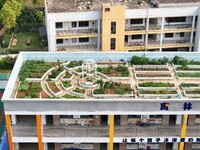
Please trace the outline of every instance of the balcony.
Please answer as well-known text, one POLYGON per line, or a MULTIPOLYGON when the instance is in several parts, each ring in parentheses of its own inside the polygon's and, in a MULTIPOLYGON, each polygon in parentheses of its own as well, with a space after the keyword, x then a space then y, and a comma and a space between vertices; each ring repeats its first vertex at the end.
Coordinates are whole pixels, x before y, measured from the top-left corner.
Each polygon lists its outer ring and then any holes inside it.
POLYGON ((97 46, 98 48, 97 44, 83 44, 85 45, 81 44, 83 45, 71 45, 67 46, 65 45, 61 46, 57 46, 57 51, 73 52, 80 51, 98 51, 97 48, 98 50, 97 46))
POLYGON ((190 44, 190 40, 186 39, 181 39, 177 40, 163 40, 162 48, 177 48, 186 47, 195 46, 192 44, 190 44))
POLYGON ((159 49, 160 47, 160 40, 158 40, 154 39, 156 40, 150 39, 149 38, 148 43, 147 49, 150 49, 148 50, 153 49, 159 49))
POLYGON ((182 25, 166 25, 164 28, 163 33, 167 33, 182 32, 192 32, 192 25, 190 24, 184 24, 182 25))
POLYGON ((125 35, 129 35, 140 34, 146 34, 145 27, 146 26, 127 26, 126 24, 125 31, 125 35))
POLYGON ((125 44, 125 48, 123 49, 128 50, 137 50, 135 51, 140 50, 144 50, 145 49, 145 45, 143 41, 138 41, 140 42, 126 42, 125 44))
POLYGON ((161 33, 161 26, 159 25, 149 25, 148 35, 149 34, 157 34, 161 33))
MULTIPOLYGON (((90 126, 70 125, 65 126, 63 125, 45 125, 43 128, 43 137, 72 137, 70 138, 79 137, 109 137, 109 126, 90 126)), ((132 125, 129 125, 125 126, 115 126, 115 137, 175 137, 180 136, 180 134, 181 130, 180 125, 173 126, 159 125, 153 125, 144 127, 140 127, 132 125)), ((37 137, 36 127, 32 126, 23 126, 13 125, 12 129, 13 137, 37 137)), ((199 137, 200 135, 200 127, 196 125, 192 126, 188 126, 187 129, 187 136, 185 137, 199 137)))
POLYGON ((97 37, 98 35, 98 29, 94 28, 89 28, 87 29, 77 29, 61 30, 57 30, 56 33, 56 37, 57 39, 70 38, 85 37, 97 37))

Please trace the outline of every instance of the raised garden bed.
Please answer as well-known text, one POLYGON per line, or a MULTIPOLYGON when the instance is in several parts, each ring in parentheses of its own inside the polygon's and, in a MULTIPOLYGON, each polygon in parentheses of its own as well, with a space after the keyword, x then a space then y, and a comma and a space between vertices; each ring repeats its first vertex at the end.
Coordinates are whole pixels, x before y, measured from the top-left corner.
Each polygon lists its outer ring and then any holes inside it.
POLYGON ((49 76, 49 78, 56 78, 60 73, 64 71, 63 65, 62 67, 59 63, 59 67, 57 69, 53 70, 49 76))
POLYGON ((100 84, 100 88, 98 89, 96 89, 92 92, 95 94, 116 94, 120 95, 131 94, 131 90, 132 92, 130 85, 131 84, 124 84, 115 82, 111 82, 107 81, 108 82, 102 82, 104 81, 100 80, 97 82, 100 84))
POLYGON ((64 80, 66 78, 71 78, 72 76, 73 75, 68 72, 66 72, 64 78, 63 76, 64 80))
POLYGON ((63 98, 70 99, 80 99, 82 98, 78 96, 74 96, 72 95, 67 94, 63 96, 63 98))
POLYGON ((79 93, 85 94, 85 89, 81 89, 77 87, 77 88, 73 90, 74 92, 79 93))
POLYGON ((162 82, 146 82, 142 83, 139 83, 138 86, 141 87, 173 87, 176 86, 172 83, 166 82, 168 83, 162 82))
POLYGON ((62 83, 65 88, 71 87, 72 85, 71 86, 71 81, 63 81, 62 83))
POLYGON ((129 77, 129 73, 128 68, 124 66, 119 65, 116 67, 110 66, 102 68, 100 67, 97 68, 97 71, 102 73, 110 77, 129 77))
POLYGON ((139 93, 142 94, 159 94, 157 95, 162 94, 167 94, 165 95, 170 94, 178 94, 177 91, 173 90, 175 91, 163 90, 157 90, 155 91, 151 90, 153 91, 147 90, 139 90, 139 93))
POLYGON ((184 88, 184 87, 189 88, 194 88, 192 87, 196 88, 194 87, 200 87, 200 84, 194 83, 181 83, 181 85, 180 86, 184 88))
POLYGON ((84 61, 70 61, 70 63, 65 67, 72 68, 73 68, 77 66, 81 66, 83 62, 84 61))
POLYGON ((197 73, 188 73, 181 72, 177 73, 178 77, 182 77, 193 78, 200 78, 200 73, 196 72, 197 73))
POLYGON ((32 82, 22 81, 19 86, 18 88, 18 92, 16 98, 39 98, 40 96, 40 92, 42 89, 41 85, 39 84, 41 83, 36 82, 32 82))
POLYGON ((136 76, 139 77, 171 77, 171 75, 169 74, 163 74, 159 73, 161 74, 151 73, 137 73, 136 76))
POLYGON ((52 64, 47 62, 41 61, 29 60, 31 61, 26 61, 22 67, 19 74, 20 81, 24 81, 27 78, 41 78, 46 71, 48 71, 51 67, 52 69, 52 64))
POLYGON ((59 92, 61 90, 59 89, 58 89, 55 83, 55 82, 50 81, 49 83, 48 81, 48 85, 51 90, 55 93, 59 92))
POLYGON ((168 68, 154 68, 150 67, 146 68, 142 67, 135 67, 135 71, 169 71, 168 68))

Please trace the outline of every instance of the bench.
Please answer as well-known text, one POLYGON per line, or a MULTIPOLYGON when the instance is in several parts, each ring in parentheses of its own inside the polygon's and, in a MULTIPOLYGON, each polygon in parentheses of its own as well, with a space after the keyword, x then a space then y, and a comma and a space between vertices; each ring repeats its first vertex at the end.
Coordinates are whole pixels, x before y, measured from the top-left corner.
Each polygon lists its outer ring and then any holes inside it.
POLYGON ((29 38, 27 40, 27 45, 31 45, 32 40, 33 39, 29 38))

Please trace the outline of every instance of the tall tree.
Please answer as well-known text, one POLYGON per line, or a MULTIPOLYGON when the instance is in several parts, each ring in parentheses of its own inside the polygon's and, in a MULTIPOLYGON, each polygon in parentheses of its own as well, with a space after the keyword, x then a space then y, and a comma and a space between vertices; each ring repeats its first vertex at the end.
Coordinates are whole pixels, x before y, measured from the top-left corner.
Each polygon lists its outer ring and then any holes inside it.
POLYGON ((4 26, 5 26, 10 29, 11 28, 15 26, 17 17, 19 16, 22 8, 22 6, 20 2, 17 1, 19 0, 7 0, 0 11, 0 20, 4 26))

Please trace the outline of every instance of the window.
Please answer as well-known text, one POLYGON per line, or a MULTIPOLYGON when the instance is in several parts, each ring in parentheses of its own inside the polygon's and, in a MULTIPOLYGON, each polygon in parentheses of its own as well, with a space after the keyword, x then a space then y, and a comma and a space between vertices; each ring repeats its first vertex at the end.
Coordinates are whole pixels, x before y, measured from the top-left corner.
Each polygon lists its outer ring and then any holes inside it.
POLYGON ((72 22, 71 24, 72 28, 76 28, 77 26, 77 22, 72 22))
POLYGON ((63 28, 63 23, 61 22, 57 22, 56 24, 56 28, 63 28))
POLYGON ((111 22, 111 34, 116 34, 116 22, 111 22))
POLYGON ((63 39, 57 39, 56 42, 56 44, 63 44, 63 39))
POLYGON ((165 38, 173 38, 173 33, 166 33, 165 36, 165 38))
POLYGON ((141 118, 141 115, 128 115, 128 118, 141 118))
POLYGON ((79 27, 89 27, 89 21, 80 21, 79 23, 79 27))
POLYGON ((132 35, 131 39, 142 39, 142 35, 132 35))
POLYGON ((105 8, 105 12, 110 12, 110 8, 105 8))
POLYGON ((131 19, 130 22, 130 24, 143 24, 143 19, 131 19))
POLYGON ((89 42, 89 38, 79 38, 79 43, 84 43, 89 42))
POLYGON ((116 44, 116 39, 115 38, 111 38, 110 44, 110 48, 111 50, 115 50, 116 44))
POLYGON ((186 17, 172 17, 174 18, 170 17, 172 18, 166 18, 166 22, 169 23, 183 22, 186 22, 186 17))
POLYGON ((185 33, 184 35, 184 32, 181 32, 180 35, 180 37, 184 37, 185 33))

